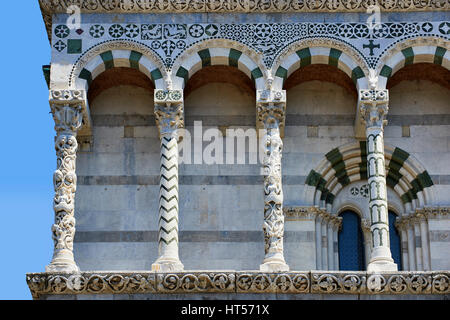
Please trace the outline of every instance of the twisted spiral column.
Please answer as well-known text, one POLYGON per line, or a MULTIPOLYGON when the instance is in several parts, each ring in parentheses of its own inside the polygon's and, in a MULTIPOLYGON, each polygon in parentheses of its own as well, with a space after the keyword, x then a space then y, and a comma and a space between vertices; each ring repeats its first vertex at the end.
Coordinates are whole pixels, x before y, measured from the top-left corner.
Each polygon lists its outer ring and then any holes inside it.
POLYGON ((57 158, 57 168, 54 173, 53 178, 54 189, 55 193, 53 201, 53 207, 55 215, 55 222, 52 226, 52 238, 54 242, 54 248, 53 257, 50 263, 46 268, 46 272, 63 272, 68 273, 79 272, 79 269, 75 262, 73 252, 73 242, 75 234, 75 219, 74 215, 75 203, 75 196, 77 179, 76 172, 76 154, 78 145, 76 138, 77 131, 81 128, 83 121, 83 113, 84 93, 81 91, 50 91, 50 105, 55 125, 56 136, 55 141, 55 147, 57 158))
POLYGON ((284 233, 284 216, 282 207, 283 201, 281 166, 282 151, 283 145, 280 132, 281 128, 284 124, 286 96, 284 91, 280 91, 276 92, 268 90, 262 90, 257 92, 257 108, 259 124, 263 126, 264 130, 263 142, 264 148, 263 168, 264 182, 264 217, 263 228, 265 243, 265 257, 263 262, 260 266, 260 270, 266 272, 287 271, 289 268, 284 259, 283 241, 284 233))
POLYGON ((178 129, 183 128, 183 102, 182 91, 164 91, 160 90, 155 92, 155 115, 161 141, 159 211, 158 259, 152 265, 152 270, 159 271, 182 271, 184 267, 179 258, 178 217, 179 210, 178 191, 178 129))
POLYGON ((369 194, 369 210, 371 218, 372 249, 367 271, 397 271, 397 266, 393 261, 390 249, 389 236, 389 226, 387 196, 385 164, 384 145, 383 130, 386 123, 385 117, 388 111, 388 90, 367 89, 359 91, 359 110, 366 125, 367 155, 369 194))

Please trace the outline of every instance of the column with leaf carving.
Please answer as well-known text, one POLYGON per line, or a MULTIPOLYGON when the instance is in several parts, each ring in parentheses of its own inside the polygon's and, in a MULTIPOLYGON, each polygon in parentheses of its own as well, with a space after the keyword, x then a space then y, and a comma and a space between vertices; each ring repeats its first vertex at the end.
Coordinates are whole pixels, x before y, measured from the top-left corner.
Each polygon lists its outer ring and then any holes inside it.
POLYGON ((184 117, 183 92, 179 90, 155 90, 154 96, 155 102, 155 116, 161 140, 160 173, 159 214, 158 258, 152 265, 152 270, 159 271, 182 271, 184 267, 179 258, 178 217, 179 210, 178 193, 178 130, 184 127, 184 117))
POLYGON ((367 155, 369 194, 369 209, 371 220, 372 247, 370 260, 368 266, 368 271, 397 271, 397 266, 393 261, 390 249, 389 236, 388 206, 387 201, 386 175, 385 166, 384 141, 383 133, 386 122, 385 118, 387 114, 389 101, 388 90, 367 89, 359 91, 359 110, 366 126, 367 151, 367 155))
POLYGON ((258 126, 264 128, 264 134, 262 142, 264 150, 263 163, 264 189, 264 217, 263 228, 265 244, 265 257, 263 262, 260 266, 260 270, 266 272, 288 271, 289 268, 284 259, 283 241, 284 233, 284 216, 282 207, 283 201, 281 163, 283 143, 281 136, 281 132, 284 127, 286 103, 286 91, 257 90, 257 108, 258 126))
POLYGON ((79 269, 75 262, 73 252, 73 244, 75 233, 75 219, 74 215, 75 205, 75 195, 77 182, 76 169, 76 154, 78 146, 76 136, 83 123, 83 111, 85 104, 85 92, 80 90, 50 90, 50 104, 51 110, 55 124, 56 137, 55 138, 55 147, 57 158, 57 168, 54 173, 53 178, 55 195, 53 201, 53 205, 55 216, 55 221, 52 227, 52 238, 54 242, 54 252, 50 264, 46 266, 46 272, 63 272, 68 273, 79 272, 79 269))

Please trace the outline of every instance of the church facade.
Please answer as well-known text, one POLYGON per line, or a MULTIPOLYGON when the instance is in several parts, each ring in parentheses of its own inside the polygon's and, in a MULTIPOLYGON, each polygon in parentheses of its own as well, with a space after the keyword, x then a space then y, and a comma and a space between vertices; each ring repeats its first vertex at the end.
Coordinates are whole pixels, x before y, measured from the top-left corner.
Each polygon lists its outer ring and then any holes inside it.
POLYGON ((347 1, 343 0, 297 1, 256 0, 114 1, 39 1, 52 52, 51 64, 42 68, 49 87, 50 110, 55 123, 56 170, 53 177, 55 192, 53 202, 55 223, 49 227, 54 241, 53 258, 41 273, 27 273, 27 283, 35 299, 234 298, 328 299, 335 296, 351 299, 447 299, 450 291, 450 168, 450 9, 448 1, 347 1))

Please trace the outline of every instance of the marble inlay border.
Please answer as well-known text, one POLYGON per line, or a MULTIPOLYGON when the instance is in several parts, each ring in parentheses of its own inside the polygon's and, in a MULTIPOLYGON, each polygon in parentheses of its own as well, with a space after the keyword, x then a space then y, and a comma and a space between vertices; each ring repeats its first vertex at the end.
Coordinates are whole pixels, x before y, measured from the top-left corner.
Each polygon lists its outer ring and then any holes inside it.
POLYGON ((26 275, 26 280, 34 300, 43 295, 103 294, 142 294, 149 293, 154 294, 179 293, 270 293, 285 294, 289 293, 310 294, 386 294, 390 295, 441 294, 448 295, 450 291, 450 271, 420 272, 370 273, 358 271, 332 271, 328 272, 316 271, 294 271, 275 273, 268 273, 256 271, 210 270, 203 271, 189 271, 170 273, 160 273, 144 271, 127 272, 119 271, 112 271, 84 272, 71 274, 63 273, 30 273, 26 275))

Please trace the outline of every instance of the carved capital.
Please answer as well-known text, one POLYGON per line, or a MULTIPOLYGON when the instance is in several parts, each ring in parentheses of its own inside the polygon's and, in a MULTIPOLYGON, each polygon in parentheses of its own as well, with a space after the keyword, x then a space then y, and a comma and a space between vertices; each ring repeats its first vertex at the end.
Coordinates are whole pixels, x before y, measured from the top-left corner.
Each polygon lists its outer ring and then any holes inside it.
POLYGON ((86 94, 84 90, 49 90, 49 99, 51 110, 55 124, 55 130, 58 132, 72 132, 76 133, 83 125, 83 112, 86 108, 86 94))
POLYGON ((183 92, 180 90, 155 90, 154 96, 155 106, 155 111, 156 123, 159 129, 160 135, 161 136, 177 134, 177 130, 184 127, 184 115, 183 92))
POLYGON ((382 127, 387 124, 386 116, 388 112, 389 108, 388 106, 389 100, 388 90, 385 89, 383 90, 364 89, 359 91, 359 112, 367 127, 382 127))
POLYGON ((257 90, 257 114, 259 126, 266 129, 277 128, 284 128, 285 119, 286 99, 286 91, 284 90, 279 91, 265 90, 257 90))

